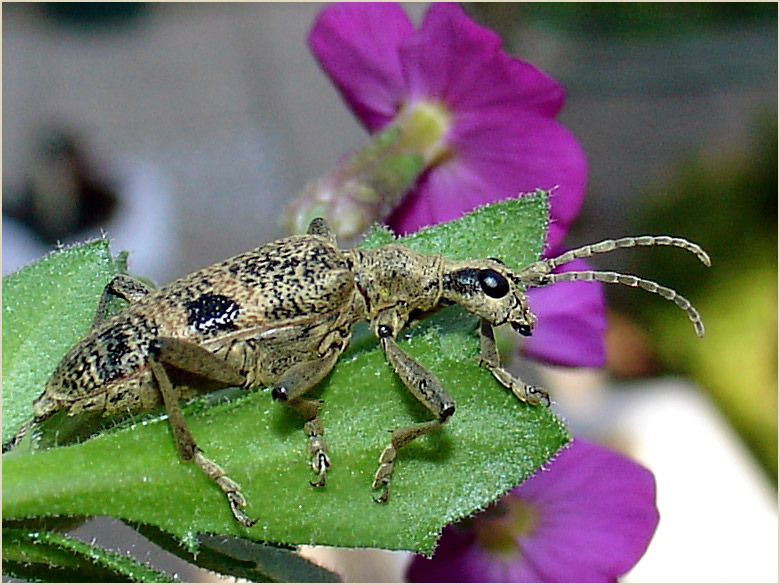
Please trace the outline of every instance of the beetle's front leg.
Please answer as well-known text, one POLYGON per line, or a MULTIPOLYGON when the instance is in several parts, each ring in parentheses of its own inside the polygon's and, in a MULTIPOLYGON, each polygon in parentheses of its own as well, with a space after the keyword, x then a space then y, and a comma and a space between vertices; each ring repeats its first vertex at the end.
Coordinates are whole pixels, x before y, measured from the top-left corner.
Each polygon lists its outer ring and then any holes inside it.
POLYGON ((406 387, 426 408, 436 416, 435 420, 403 427, 392 431, 391 441, 381 454, 377 471, 374 478, 372 488, 382 489, 382 493, 374 500, 379 503, 386 502, 389 496, 389 487, 398 450, 413 440, 434 430, 444 424, 455 411, 455 403, 447 391, 432 373, 404 352, 397 344, 393 337, 390 327, 381 324, 377 329, 381 344, 390 365, 406 387))
POLYGON ((512 391, 517 398, 531 404, 542 404, 549 406, 551 402, 548 394, 543 388, 527 384, 515 377, 505 369, 500 367, 500 357, 496 345, 493 327, 491 323, 485 319, 481 319, 480 335, 481 343, 481 350, 480 363, 489 369, 496 379, 503 385, 512 391))
POLYGON ((320 358, 299 363, 289 368, 276 383, 272 391, 272 396, 275 400, 285 403, 302 415, 305 421, 304 426, 304 431, 309 440, 309 453, 311 457, 311 465, 317 476, 317 480, 309 483, 316 487, 323 487, 326 482, 326 475, 330 462, 326 452, 327 448, 323 437, 324 429, 319 415, 320 401, 304 399, 302 395, 319 383, 334 367, 342 350, 340 345, 335 345, 320 358))

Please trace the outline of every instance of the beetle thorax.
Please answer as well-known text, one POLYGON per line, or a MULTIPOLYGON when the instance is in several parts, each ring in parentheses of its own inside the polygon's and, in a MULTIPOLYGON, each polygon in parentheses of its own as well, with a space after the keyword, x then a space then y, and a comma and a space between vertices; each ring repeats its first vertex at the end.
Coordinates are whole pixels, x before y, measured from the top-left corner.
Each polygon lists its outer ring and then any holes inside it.
POLYGON ((355 282, 366 303, 366 316, 369 320, 383 310, 396 306, 400 311, 408 313, 415 309, 426 311, 435 308, 441 299, 441 256, 421 254, 405 246, 392 244, 373 250, 353 250, 355 282))

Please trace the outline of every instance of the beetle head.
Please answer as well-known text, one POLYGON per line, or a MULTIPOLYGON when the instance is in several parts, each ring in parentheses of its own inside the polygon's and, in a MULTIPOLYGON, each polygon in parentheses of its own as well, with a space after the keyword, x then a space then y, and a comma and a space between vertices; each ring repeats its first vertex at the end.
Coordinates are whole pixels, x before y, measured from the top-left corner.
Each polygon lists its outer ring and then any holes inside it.
POLYGON ((530 335, 536 318, 529 308, 524 288, 511 269, 498 260, 492 258, 482 261, 448 262, 444 267, 442 285, 442 295, 445 300, 462 305, 466 310, 483 318, 495 326, 508 323, 519 333, 526 336, 530 335))

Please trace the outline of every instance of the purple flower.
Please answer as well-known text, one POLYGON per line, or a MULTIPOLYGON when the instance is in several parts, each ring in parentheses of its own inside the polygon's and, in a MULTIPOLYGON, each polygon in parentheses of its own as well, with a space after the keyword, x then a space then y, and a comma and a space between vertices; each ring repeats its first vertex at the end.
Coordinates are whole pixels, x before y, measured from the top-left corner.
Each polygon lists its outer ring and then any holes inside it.
POLYGON ((539 472, 480 514, 459 524, 446 527, 432 558, 415 557, 407 569, 407 580, 413 582, 614 582, 634 566, 644 553, 655 531, 659 517, 655 502, 655 479, 650 471, 624 456, 606 448, 582 439, 576 439, 549 464, 549 469, 539 472))
MULTIPOLYGON (((599 283, 576 281, 528 290, 529 304, 538 319, 532 336, 524 340, 522 352, 529 356, 554 365, 598 368, 604 365, 606 358, 603 336, 606 329, 605 301, 602 287, 599 283)), ((576 260, 557 268, 553 272, 582 271, 591 269, 584 260, 576 260)))
MULTIPOLYGON (((310 48, 354 112, 372 133, 390 125, 401 129, 400 147, 422 155, 422 173, 415 186, 397 205, 387 221, 397 233, 410 233, 424 226, 454 219, 475 207, 540 188, 555 189, 551 201, 551 223, 547 236, 547 249, 557 249, 580 206, 585 191, 586 160, 575 138, 553 118, 563 106, 564 90, 558 83, 531 65, 504 54, 496 34, 470 20, 457 4, 432 4, 417 31, 399 5, 378 3, 345 3, 328 6, 320 14, 309 35, 310 48)), ((602 336, 605 326, 603 294, 599 283, 573 282, 529 291, 530 303, 539 320, 533 334, 523 349, 528 355, 557 365, 599 367, 605 362, 602 336)), ((343 179, 343 172, 315 187, 321 206, 330 205, 331 213, 315 210, 350 228, 365 220, 367 199, 354 193, 376 193, 376 187, 367 188, 364 178, 361 190, 343 179)), ((299 224, 308 224, 308 213, 300 213, 296 208, 299 224)))
POLYGON ((567 130, 553 119, 563 105, 564 93, 560 85, 533 66, 504 54, 498 35, 472 21, 457 4, 435 3, 429 8, 418 31, 397 4, 371 3, 338 3, 322 10, 308 38, 312 51, 356 115, 372 133, 392 123, 400 126, 404 133, 401 141, 423 152, 427 170, 390 217, 388 224, 398 233, 411 233, 426 225, 452 220, 477 206, 540 189, 557 187, 551 209, 552 222, 548 235, 548 246, 557 247, 580 207, 584 193, 587 162, 577 142, 567 130))

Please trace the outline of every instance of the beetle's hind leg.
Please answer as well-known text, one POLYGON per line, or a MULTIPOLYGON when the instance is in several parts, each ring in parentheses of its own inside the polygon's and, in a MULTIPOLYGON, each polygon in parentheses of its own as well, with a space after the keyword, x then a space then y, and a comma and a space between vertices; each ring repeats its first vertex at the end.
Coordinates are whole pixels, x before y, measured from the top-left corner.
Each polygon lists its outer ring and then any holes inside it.
POLYGON ((187 426, 179 402, 180 396, 171 383, 163 364, 169 364, 189 372, 230 385, 242 385, 244 378, 228 364, 201 347, 186 341, 169 338, 159 339, 154 350, 154 356, 149 363, 161 393, 180 458, 185 461, 192 461, 211 479, 220 487, 227 497, 232 512, 237 521, 248 528, 256 523, 242 510, 247 504, 238 484, 228 477, 221 467, 203 455, 187 426))
POLYGON ((496 379, 513 393, 518 399, 531 404, 539 404, 550 405, 550 399, 548 393, 541 387, 530 385, 517 378, 500 366, 500 359, 495 340, 493 327, 491 323, 482 318, 480 328, 481 350, 480 360, 481 364, 488 368, 496 379))
POLYGON ((327 452, 327 448, 323 437, 324 429, 319 415, 320 401, 304 399, 302 395, 319 383, 334 367, 342 351, 342 344, 336 344, 320 358, 299 363, 289 368, 275 384, 271 394, 274 400, 285 403, 302 415, 305 421, 304 431, 309 441, 309 453, 311 457, 311 465, 317 476, 317 480, 310 483, 316 487, 323 487, 326 482, 326 475, 330 462, 327 452))

